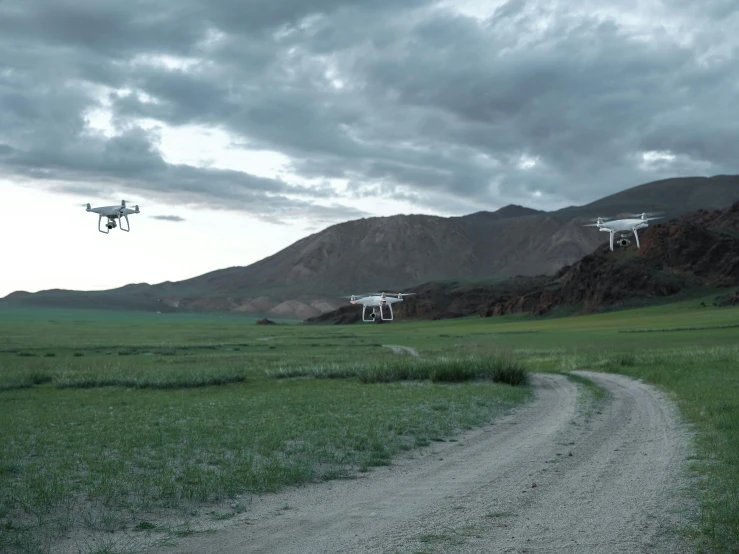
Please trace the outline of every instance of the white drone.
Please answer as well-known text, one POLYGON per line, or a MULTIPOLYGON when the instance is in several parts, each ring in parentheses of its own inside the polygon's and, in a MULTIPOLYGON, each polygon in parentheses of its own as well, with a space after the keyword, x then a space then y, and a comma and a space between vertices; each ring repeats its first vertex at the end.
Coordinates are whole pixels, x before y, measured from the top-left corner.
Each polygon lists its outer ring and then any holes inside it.
POLYGON ((351 304, 362 304, 362 320, 365 322, 373 322, 380 323, 393 320, 393 316, 392 303, 403 302, 403 297, 415 294, 415 293, 387 293, 368 293, 364 295, 353 295, 349 297, 351 304), (369 307, 373 308, 369 318, 366 317, 366 309, 369 307), (385 317, 384 306, 389 309, 389 317, 385 317))
POLYGON ((644 213, 640 214, 634 214, 632 219, 619 219, 604 221, 604 219, 599 217, 595 223, 584 225, 587 226, 596 226, 601 231, 610 232, 610 249, 614 251, 614 236, 619 235, 616 244, 624 247, 628 246, 631 242, 628 237, 629 234, 633 233, 636 240, 637 248, 640 248, 639 239, 637 230, 648 227, 648 221, 661 218, 659 217, 648 217, 653 214, 644 213))
POLYGON ((94 208, 88 203, 85 211, 98 213, 99 217, 98 230, 103 233, 108 234, 110 230, 117 226, 115 219, 119 219, 121 223, 120 230, 130 232, 130 223, 128 219, 128 214, 136 214, 140 213, 138 204, 134 209, 127 208, 125 200, 122 201, 120 206, 109 206, 94 208), (105 231, 101 228, 102 218, 107 216, 108 220, 105 226, 105 231), (124 218, 127 224, 127 228, 124 228, 122 224, 124 218))

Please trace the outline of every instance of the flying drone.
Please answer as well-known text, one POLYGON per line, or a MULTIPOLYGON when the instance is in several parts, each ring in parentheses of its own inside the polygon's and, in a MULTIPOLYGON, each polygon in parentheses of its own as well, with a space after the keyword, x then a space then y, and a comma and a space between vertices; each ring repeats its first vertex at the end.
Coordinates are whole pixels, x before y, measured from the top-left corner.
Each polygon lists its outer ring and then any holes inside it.
POLYGON ((128 214, 136 214, 140 213, 138 204, 135 209, 127 208, 125 200, 122 201, 120 206, 109 206, 94 208, 88 203, 85 211, 98 213, 99 217, 98 230, 103 233, 108 234, 110 230, 117 226, 115 219, 121 221, 120 230, 130 232, 130 223, 128 219, 128 214), (105 226, 106 230, 101 229, 102 218, 107 216, 108 220, 105 226), (127 228, 124 228, 122 224, 124 218, 127 224, 127 228))
POLYGON ((362 304, 362 320, 365 322, 373 322, 380 323, 393 320, 393 314, 392 303, 403 302, 403 297, 415 294, 415 293, 383 293, 369 293, 362 295, 353 295, 349 297, 351 304, 362 304), (368 307, 373 308, 369 318, 366 317, 366 311, 368 307), (385 310, 382 308, 386 306, 389 310, 389 317, 385 317, 385 310))
POLYGON ((631 242, 628 237, 632 232, 636 240, 637 248, 640 248, 639 239, 637 230, 648 227, 648 221, 661 218, 659 217, 648 217, 653 214, 644 213, 640 214, 634 214, 632 218, 624 219, 605 220, 599 216, 595 223, 584 225, 587 226, 596 226, 601 231, 610 232, 610 249, 614 251, 614 237, 618 235, 616 242, 618 246, 627 247, 631 242))

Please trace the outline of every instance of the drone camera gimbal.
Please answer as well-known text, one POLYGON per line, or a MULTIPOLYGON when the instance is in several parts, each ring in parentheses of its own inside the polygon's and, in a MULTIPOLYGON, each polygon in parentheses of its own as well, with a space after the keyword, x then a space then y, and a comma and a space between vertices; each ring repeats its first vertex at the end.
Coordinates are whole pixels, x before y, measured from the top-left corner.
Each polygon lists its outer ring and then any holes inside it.
POLYGON ((383 310, 383 304, 376 306, 372 306, 372 312, 369 319, 366 316, 366 310, 367 306, 363 305, 362 316, 362 320, 365 322, 371 322, 380 323, 383 321, 393 321, 393 313, 392 304, 388 303, 387 305, 389 312, 390 317, 385 317, 385 314, 383 310))

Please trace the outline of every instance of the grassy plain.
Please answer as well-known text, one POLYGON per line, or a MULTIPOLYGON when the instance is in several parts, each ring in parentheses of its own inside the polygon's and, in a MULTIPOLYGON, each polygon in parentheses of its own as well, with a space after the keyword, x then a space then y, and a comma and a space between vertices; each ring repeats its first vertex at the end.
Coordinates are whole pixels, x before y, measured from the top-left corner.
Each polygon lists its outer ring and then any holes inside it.
MULTIPOLYGON (((524 366, 533 371, 601 370, 624 373, 669 389, 698 433, 693 470, 703 477, 696 495, 702 508, 692 532, 705 552, 739 552, 739 309, 711 307, 712 296, 702 308, 699 299, 635 310, 560 319, 538 319, 521 316, 391 324, 255 326, 251 319, 229 315, 163 314, 61 310, 0 311, 0 483, 0 549, 45 552, 53 541, 81 525, 92 531, 138 530, 168 539, 189 531, 161 514, 178 513, 182 522, 208 504, 229 501, 233 511, 212 514, 214 520, 248 508, 251 495, 307 481, 349 477, 355 472, 390 463, 397 453, 451 437, 460 430, 482 424, 529 396, 528 388, 474 379, 524 366), (469 366, 479 367, 459 383, 445 382, 439 368, 469 366), (388 343, 418 349, 418 360, 382 347, 388 343), (382 372, 380 378, 366 379, 369 370, 382 372)), ((104 543, 91 542, 83 552, 115 551, 104 543)))
POLYGON ((376 335, 365 327, 256 326, 253 319, 229 316, 31 310, 0 312, 0 480, 0 551, 48 552, 64 536, 86 531, 96 538, 87 538, 81 552, 126 552, 111 543, 107 533, 128 529, 168 540, 193 531, 186 522, 208 504, 226 508, 211 515, 216 520, 247 509, 252 495, 299 483, 345 477, 389 463, 395 454, 450 438, 455 432, 482 424, 529 396, 527 388, 486 381, 451 382, 485 376, 506 378, 506 362, 479 364, 471 375, 461 364, 417 360, 420 371, 407 375, 409 356, 395 355, 378 341, 394 334, 376 335), (341 379, 305 378, 328 366, 369 372, 341 379))

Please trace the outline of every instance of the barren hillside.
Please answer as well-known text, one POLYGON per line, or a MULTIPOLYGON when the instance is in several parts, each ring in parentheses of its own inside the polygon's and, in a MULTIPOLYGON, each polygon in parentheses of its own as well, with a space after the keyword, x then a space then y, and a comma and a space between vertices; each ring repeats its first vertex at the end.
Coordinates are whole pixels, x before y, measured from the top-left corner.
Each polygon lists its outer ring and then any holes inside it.
POLYGON ((328 312, 342 305, 341 295, 378 290, 405 289, 425 282, 451 280, 502 280, 517 275, 550 275, 586 256, 604 242, 605 235, 582 225, 588 218, 660 210, 669 218, 702 208, 708 209, 725 208, 739 199, 739 176, 717 176, 709 178, 678 178, 644 184, 580 207, 570 207, 553 212, 543 212, 513 205, 495 211, 448 218, 422 215, 402 215, 362 219, 338 224, 302 239, 279 252, 249 266, 221 269, 188 280, 150 285, 141 283, 106 291, 43 291, 32 294, 17 292, 0 301, 0 306, 52 306, 171 311, 229 311, 303 318, 328 312))

